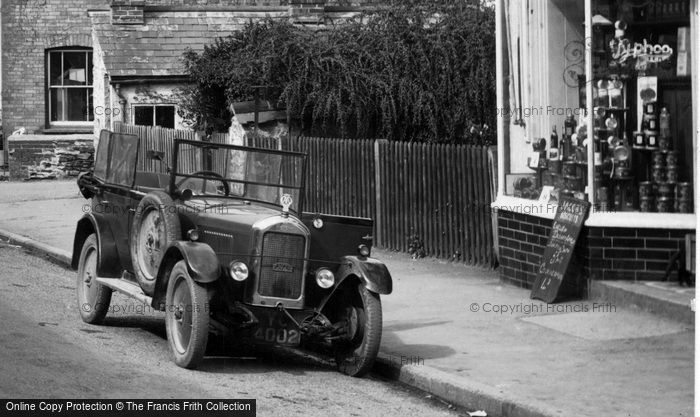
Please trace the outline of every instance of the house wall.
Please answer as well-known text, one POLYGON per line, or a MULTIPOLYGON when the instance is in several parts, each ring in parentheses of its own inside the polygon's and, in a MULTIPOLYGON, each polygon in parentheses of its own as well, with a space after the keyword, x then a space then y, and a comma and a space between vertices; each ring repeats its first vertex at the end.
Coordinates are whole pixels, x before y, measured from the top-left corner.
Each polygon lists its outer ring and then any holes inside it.
MULTIPOLYGON (((91 23, 87 10, 109 10, 110 0, 3 0, 1 6, 1 38, 3 57, 1 64, 2 72, 2 127, 5 137, 20 127, 24 127, 28 133, 39 132, 46 127, 45 52, 47 48, 70 46, 92 47, 91 23)), ((371 5, 377 1, 271 0, 146 0, 141 2, 147 7, 171 7, 199 8, 207 6, 289 6, 291 16, 291 9, 305 9, 295 14, 310 13, 311 8, 321 6, 348 6, 371 5)))
MULTIPOLYGON (((95 111, 94 129, 96 146, 100 130, 105 129, 112 130, 115 121, 133 124, 133 105, 138 104, 176 104, 175 92, 182 85, 170 83, 158 83, 126 84, 117 86, 110 83, 105 68, 102 50, 93 33, 94 48, 93 53, 93 74, 94 82, 93 92, 95 111)), ((175 129, 189 129, 183 122, 182 118, 175 112, 175 129)))
MULTIPOLYGON (((169 25, 185 25, 184 18, 198 17, 200 25, 216 25, 220 34, 242 29, 250 20, 268 17, 290 18, 294 22, 306 24, 320 24, 337 21, 355 14, 364 5, 372 5, 372 1, 345 2, 341 1, 309 0, 271 1, 267 0, 247 1, 225 0, 148 0, 144 1, 122 0, 113 0, 112 11, 97 11, 90 13, 94 20, 93 24, 108 15, 112 16, 112 24, 127 24, 131 26, 141 26, 150 30, 160 27, 167 29, 169 25), (131 15, 114 14, 125 12, 135 7, 144 12, 133 20, 126 21, 131 15)), ((133 105, 138 104, 176 104, 175 90, 182 85, 157 82, 133 84, 129 83, 110 83, 104 61, 104 56, 97 28, 92 32, 93 54, 95 122, 94 127, 96 136, 101 129, 110 129, 114 120, 133 124, 133 105)), ((175 129, 188 129, 176 113, 175 129)), ((126 48, 138 47, 138 43, 130 42, 125 38, 122 42, 126 48)), ((193 32, 200 29, 192 27, 193 32)), ((206 43, 206 39, 200 40, 206 43)))
MULTIPOLYGON (((110 4, 116 8, 144 7, 165 15, 175 12, 198 13, 207 6, 216 13, 231 15, 236 7, 260 7, 261 11, 279 8, 296 23, 328 23, 350 16, 358 6, 370 6, 377 2, 372 0, 348 1, 314 0, 3 0, 0 5, 0 42, 2 46, 0 89, 1 93, 2 129, 5 139, 22 126, 27 134, 40 133, 52 134, 57 132, 47 129, 46 56, 47 49, 73 46, 93 48, 93 99, 95 114, 94 131, 110 127, 113 120, 122 120, 131 122, 130 113, 124 114, 117 92, 105 77, 105 70, 99 47, 92 34, 91 21, 88 11, 99 13, 111 13, 110 4)), ((149 85, 137 87, 122 86, 121 93, 125 99, 127 112, 135 102, 170 102, 174 85, 149 85), (150 89, 158 98, 148 97, 142 92, 144 88, 150 89)), ((22 177, 24 168, 36 162, 27 156, 32 152, 22 150, 20 141, 5 142, 7 148, 5 152, 13 153, 14 173, 22 177), (17 153, 13 152, 12 146, 17 146, 17 153)), ((240 19, 231 20, 232 24, 243 25, 250 16, 242 15, 240 19)), ((176 128, 186 128, 180 119, 176 114, 176 128)), ((46 148, 42 145, 39 149, 44 153, 46 148)), ((9 158, 8 153, 1 153, 9 158)), ((0 165, 4 158, 0 157, 0 165)))
POLYGON ((97 139, 99 136, 99 131, 103 129, 109 129, 112 118, 111 90, 110 90, 103 58, 103 52, 97 39, 94 33, 92 34, 93 50, 93 95, 94 117, 95 147, 97 144, 97 139))
POLYGON ((290 4, 324 4, 328 6, 359 6, 370 5, 380 3, 376 0, 145 0, 145 4, 149 6, 194 6, 209 5, 232 6, 284 6, 290 4))
MULTIPOLYGON (((133 109, 134 105, 145 104, 171 104, 176 105, 177 101, 175 96, 181 84, 149 84, 126 85, 121 85, 119 91, 120 95, 125 99, 125 103, 121 104, 114 85, 108 86, 111 93, 111 97, 112 121, 120 121, 130 124, 134 124, 133 113, 133 109)), ((175 117, 175 129, 188 129, 189 127, 184 124, 182 119, 176 112, 175 117)), ((112 125, 105 124, 108 129, 112 125)), ((103 119, 107 118, 103 115, 103 119)))
POLYGON ((23 127, 29 132, 37 132, 44 128, 46 115, 45 102, 45 52, 47 48, 70 46, 91 47, 90 22, 87 13, 88 8, 106 7, 109 0, 2 0, 2 13, 2 86, 3 130, 6 137, 14 130, 23 127))

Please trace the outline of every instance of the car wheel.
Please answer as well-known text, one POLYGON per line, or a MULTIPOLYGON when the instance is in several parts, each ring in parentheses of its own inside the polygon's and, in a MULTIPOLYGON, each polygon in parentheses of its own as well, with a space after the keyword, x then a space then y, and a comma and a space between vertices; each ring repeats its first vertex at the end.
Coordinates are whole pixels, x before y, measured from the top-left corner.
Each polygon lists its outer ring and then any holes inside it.
POLYGON ((97 238, 94 233, 88 236, 83 245, 79 260, 77 279, 76 283, 78 306, 82 320, 87 323, 94 324, 100 324, 106 315, 109 308, 112 294, 112 290, 96 281, 97 275, 97 268, 99 256, 97 238))
POLYGON ((184 261, 178 261, 172 269, 168 283, 166 294, 166 329, 167 337, 174 362, 181 367, 191 369, 196 368, 203 358, 208 341, 209 329, 209 312, 206 288, 193 280, 190 275, 184 261))
POLYGON ((170 243, 181 238, 181 228, 175 205, 169 195, 161 191, 156 191, 146 195, 140 202, 134 219, 130 242, 130 249, 134 273, 137 281, 145 293, 149 295, 153 294, 157 275, 164 253, 170 243))
POLYGON ((366 374, 371 368, 377 356, 380 344, 382 331, 382 313, 381 302, 378 294, 371 292, 361 283, 357 287, 348 292, 347 297, 341 298, 347 301, 338 310, 338 319, 344 322, 346 331, 344 338, 338 340, 334 346, 337 367, 341 372, 354 377, 360 377, 366 374))

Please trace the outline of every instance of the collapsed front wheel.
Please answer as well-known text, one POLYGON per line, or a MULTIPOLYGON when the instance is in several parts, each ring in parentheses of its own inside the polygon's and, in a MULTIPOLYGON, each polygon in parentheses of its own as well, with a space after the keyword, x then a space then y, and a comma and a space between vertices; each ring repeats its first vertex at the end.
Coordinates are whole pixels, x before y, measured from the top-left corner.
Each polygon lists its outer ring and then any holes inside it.
POLYGON ((98 248, 98 242, 95 234, 90 234, 85 241, 80 254, 76 286, 77 292, 78 308, 83 321, 90 324, 101 324, 109 309, 112 293, 111 289, 97 282, 98 248))
POLYGON ((166 332, 173 360, 179 366, 184 368, 193 369, 197 367, 203 358, 207 346, 209 330, 209 314, 207 294, 206 288, 193 280, 188 271, 184 261, 180 261, 175 264, 171 272, 166 291, 166 332))
POLYGON ((363 284, 358 284, 357 287, 348 288, 339 301, 341 302, 336 311, 336 322, 344 326, 345 334, 334 343, 335 356, 338 370, 350 376, 361 377, 370 371, 377 356, 381 340, 382 328, 382 310, 379 295, 370 291, 363 284))

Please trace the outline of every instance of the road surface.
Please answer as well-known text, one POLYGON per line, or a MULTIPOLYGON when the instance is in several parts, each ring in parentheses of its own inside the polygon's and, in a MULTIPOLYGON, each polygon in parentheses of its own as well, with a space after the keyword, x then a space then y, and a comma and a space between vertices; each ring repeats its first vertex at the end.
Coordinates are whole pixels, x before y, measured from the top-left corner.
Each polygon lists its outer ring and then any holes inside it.
POLYGON ((257 399, 258 416, 459 416, 458 412, 415 391, 372 377, 357 379, 338 374, 332 367, 314 360, 276 354, 259 357, 223 355, 216 345, 197 371, 183 370, 169 360, 163 315, 117 293, 112 298, 112 311, 102 326, 87 325, 80 320, 75 292, 75 273, 0 242, 0 376, 0 398, 142 398, 159 399, 184 398, 257 399))

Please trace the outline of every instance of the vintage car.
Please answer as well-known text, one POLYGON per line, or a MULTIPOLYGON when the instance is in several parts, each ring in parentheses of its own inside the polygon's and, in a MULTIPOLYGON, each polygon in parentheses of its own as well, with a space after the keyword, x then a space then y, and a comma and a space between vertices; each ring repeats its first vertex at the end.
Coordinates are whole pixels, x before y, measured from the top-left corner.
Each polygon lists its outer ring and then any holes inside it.
POLYGON ((166 333, 173 360, 180 367, 195 368, 204 358, 210 332, 234 339, 326 352, 341 372, 358 377, 369 371, 377 354, 383 329, 380 295, 392 292, 392 279, 384 264, 370 257, 373 222, 369 219, 303 212, 306 154, 179 139, 167 145, 173 149, 169 159, 164 152, 142 151, 139 137, 102 131, 97 148, 94 172, 81 174, 77 182, 84 197, 91 200, 91 210, 78 221, 75 235, 72 264, 77 271, 77 294, 81 317, 86 323, 99 324, 109 310, 112 292, 118 291, 165 312, 166 333), (149 172, 137 171, 138 165, 150 167, 149 172))

